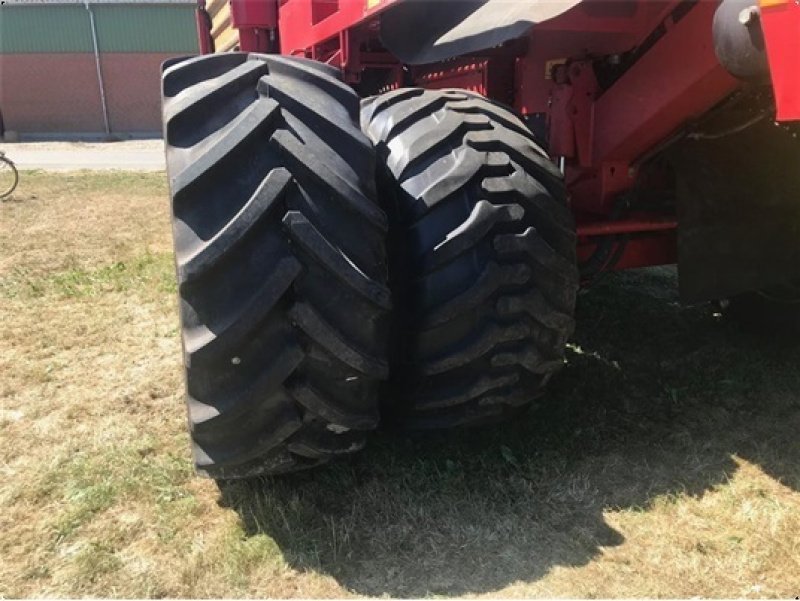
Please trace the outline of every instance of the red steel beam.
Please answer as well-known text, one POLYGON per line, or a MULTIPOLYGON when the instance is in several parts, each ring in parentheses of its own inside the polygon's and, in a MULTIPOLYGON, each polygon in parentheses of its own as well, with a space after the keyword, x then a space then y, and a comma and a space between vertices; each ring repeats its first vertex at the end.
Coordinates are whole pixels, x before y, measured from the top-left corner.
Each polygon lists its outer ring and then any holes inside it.
POLYGON ((241 50, 249 52, 258 52, 265 53, 273 50, 273 42, 278 23, 278 0, 230 0, 231 25, 239 31, 239 45, 241 50))
POLYGON ((206 9, 206 0, 198 0, 198 5, 195 12, 196 26, 198 35, 200 54, 209 54, 214 52, 214 43, 211 34, 211 22, 210 17, 206 9))
POLYGON ((761 0, 762 9, 761 18, 777 109, 777 121, 800 120, 800 76, 798 72, 800 57, 800 3, 792 0, 761 0))
MULTIPOLYGON (((651 236, 636 238, 620 244, 625 244, 623 254, 612 268, 613 271, 659 265, 677 264, 677 236, 675 231, 656 232, 651 236)), ((578 262, 582 263, 589 259, 596 248, 596 244, 579 244, 577 248, 578 262)))
POLYGON ((649 220, 631 220, 609 221, 580 224, 576 227, 578 236, 592 236, 663 231, 672 230, 676 229, 678 225, 677 221, 673 219, 653 219, 649 220))
POLYGON ((280 3, 279 12, 279 22, 281 54, 301 54, 316 45, 336 37, 341 33, 363 23, 366 19, 379 13, 398 0, 340 0, 331 3, 334 9, 325 17, 318 20, 314 20, 314 4, 331 0, 286 0, 280 3))
POLYGON ((686 122, 703 114, 737 88, 739 83, 719 64, 714 52, 711 26, 717 2, 701 1, 684 17, 679 21, 609 89, 596 101, 593 113, 594 128, 592 161, 595 165, 615 161, 633 161, 664 139, 686 122))

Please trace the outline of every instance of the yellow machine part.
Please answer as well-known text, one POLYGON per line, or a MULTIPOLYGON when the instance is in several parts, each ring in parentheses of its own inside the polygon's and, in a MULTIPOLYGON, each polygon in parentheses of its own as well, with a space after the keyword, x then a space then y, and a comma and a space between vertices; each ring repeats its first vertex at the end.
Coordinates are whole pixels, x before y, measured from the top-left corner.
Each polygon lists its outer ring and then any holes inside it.
POLYGON ((211 18, 212 24, 211 35, 214 40, 216 52, 224 52, 232 50, 238 50, 239 42, 239 37, 238 30, 233 27, 231 21, 231 9, 227 0, 207 0, 206 5, 206 9, 211 18))

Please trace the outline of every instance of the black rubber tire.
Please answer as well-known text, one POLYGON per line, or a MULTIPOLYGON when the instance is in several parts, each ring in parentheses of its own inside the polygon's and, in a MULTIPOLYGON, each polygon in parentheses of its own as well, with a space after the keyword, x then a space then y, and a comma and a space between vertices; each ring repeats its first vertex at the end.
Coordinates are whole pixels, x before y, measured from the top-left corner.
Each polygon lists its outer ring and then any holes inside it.
POLYGON ((168 63, 163 71, 163 116, 170 187, 186 373, 188 413, 197 470, 219 480, 303 469, 362 448, 366 432, 378 426, 377 384, 388 374, 386 353, 391 296, 387 287, 386 216, 375 202, 375 151, 358 126, 359 99, 331 67, 303 59, 229 52, 168 63))
POLYGON ((550 376, 562 366, 566 341, 574 329, 574 308, 578 284, 573 217, 567 205, 563 180, 520 119, 503 107, 465 90, 428 91, 410 88, 398 90, 362 101, 362 128, 376 145, 384 174, 379 173, 379 188, 386 201, 390 225, 389 261, 395 313, 387 416, 404 428, 420 429, 482 424, 508 417, 540 395, 550 376))
POLYGON ((3 199, 11 195, 17 187, 19 180, 19 174, 15 165, 11 160, 0 154, 0 171, 4 172, 0 176, 0 199, 3 199))

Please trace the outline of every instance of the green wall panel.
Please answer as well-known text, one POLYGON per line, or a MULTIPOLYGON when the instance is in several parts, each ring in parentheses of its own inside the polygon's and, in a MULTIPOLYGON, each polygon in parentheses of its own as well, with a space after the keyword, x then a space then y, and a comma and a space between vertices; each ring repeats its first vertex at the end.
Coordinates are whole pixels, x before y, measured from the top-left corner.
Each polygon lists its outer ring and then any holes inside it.
POLYGON ((5 5, 0 8, 0 53, 56 53, 92 52, 92 39, 87 10, 81 5, 60 5, 14 6, 5 5))
MULTIPOLYGON (((193 5, 121 4, 92 4, 91 8, 94 13, 100 51, 106 53, 171 53, 180 54, 195 53, 199 51, 195 25, 193 5)), ((0 10, 0 53, 74 53, 93 52, 93 46, 88 12, 83 5, 46 5, 12 6, 4 5, 0 10)))
POLYGON ((193 53, 199 52, 193 6, 165 5, 134 6, 130 5, 93 5, 98 33, 98 42, 101 52, 138 52, 193 53))

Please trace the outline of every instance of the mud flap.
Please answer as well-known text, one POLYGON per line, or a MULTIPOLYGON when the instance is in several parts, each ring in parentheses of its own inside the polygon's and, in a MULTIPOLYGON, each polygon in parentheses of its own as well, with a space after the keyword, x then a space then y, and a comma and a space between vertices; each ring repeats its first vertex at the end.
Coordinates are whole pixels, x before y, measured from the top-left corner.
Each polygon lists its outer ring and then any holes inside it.
POLYGON ((685 302, 697 302, 731 297, 744 292, 759 290, 800 279, 800 140, 797 133, 766 118, 738 133, 703 139, 688 139, 674 146, 669 155, 676 170, 679 224, 678 235, 679 275, 681 295, 685 302))
POLYGON ((566 12, 585 0, 460 0, 456 1, 438 0, 407 0, 386 11, 381 20, 381 40, 388 50, 403 62, 414 65, 431 63, 488 49, 524 35, 534 25, 554 18, 566 12))

